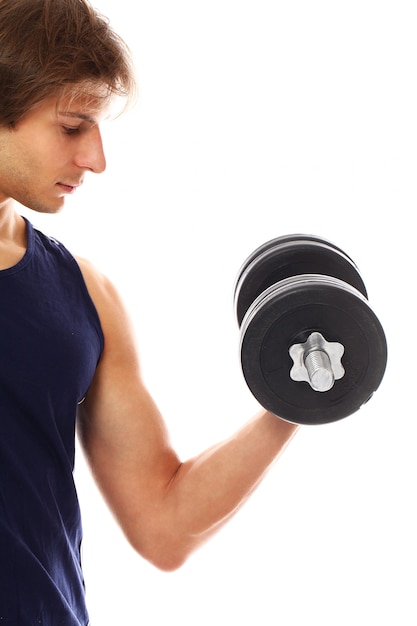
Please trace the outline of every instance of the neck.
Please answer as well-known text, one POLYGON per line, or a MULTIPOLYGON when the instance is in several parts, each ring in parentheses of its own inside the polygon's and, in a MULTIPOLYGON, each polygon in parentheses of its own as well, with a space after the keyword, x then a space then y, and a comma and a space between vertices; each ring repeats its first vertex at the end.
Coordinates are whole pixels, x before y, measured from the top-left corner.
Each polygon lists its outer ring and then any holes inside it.
POLYGON ((12 201, 5 203, 0 203, 0 269, 4 269, 11 267, 21 259, 25 252, 27 243, 26 238, 26 228, 24 220, 15 210, 12 201))
POLYGON ((21 229, 23 220, 20 215, 16 212, 14 202, 13 200, 9 199, 3 202, 0 201, 0 237, 3 241, 4 237, 8 239, 13 237, 18 234, 19 229, 21 229))

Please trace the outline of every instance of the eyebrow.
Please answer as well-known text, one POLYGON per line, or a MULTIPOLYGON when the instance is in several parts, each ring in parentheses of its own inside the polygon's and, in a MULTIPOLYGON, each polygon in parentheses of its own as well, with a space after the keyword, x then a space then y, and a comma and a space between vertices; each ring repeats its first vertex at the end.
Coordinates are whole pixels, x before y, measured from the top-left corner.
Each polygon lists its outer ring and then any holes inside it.
POLYGON ((92 123, 96 124, 97 122, 95 119, 89 116, 79 112, 59 111, 58 114, 67 117, 75 118, 92 123))

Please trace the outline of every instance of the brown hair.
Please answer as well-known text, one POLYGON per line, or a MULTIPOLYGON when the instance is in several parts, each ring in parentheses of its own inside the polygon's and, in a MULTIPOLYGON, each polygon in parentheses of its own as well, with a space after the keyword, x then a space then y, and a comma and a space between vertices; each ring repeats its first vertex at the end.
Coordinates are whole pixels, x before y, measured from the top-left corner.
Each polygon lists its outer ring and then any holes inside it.
POLYGON ((124 42, 110 27, 107 19, 91 7, 87 0, 0 0, 0 125, 14 125, 30 110, 45 99, 55 95, 59 97, 68 87, 80 84, 105 85, 109 93, 131 98, 135 91, 135 82, 129 50, 124 42))

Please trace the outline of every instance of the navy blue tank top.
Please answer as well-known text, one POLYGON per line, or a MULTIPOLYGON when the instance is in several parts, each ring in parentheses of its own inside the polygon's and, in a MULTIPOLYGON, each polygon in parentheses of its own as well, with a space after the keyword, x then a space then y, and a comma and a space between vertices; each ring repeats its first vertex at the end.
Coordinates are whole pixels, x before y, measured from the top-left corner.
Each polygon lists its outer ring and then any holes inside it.
POLYGON ((18 626, 86 626, 88 621, 80 556, 82 533, 79 506, 73 479, 75 444, 75 426, 77 406, 83 399, 89 387, 103 348, 103 335, 97 312, 89 295, 77 262, 63 245, 35 230, 27 220, 27 252, 18 264, 0 272, 0 624, 18 626))

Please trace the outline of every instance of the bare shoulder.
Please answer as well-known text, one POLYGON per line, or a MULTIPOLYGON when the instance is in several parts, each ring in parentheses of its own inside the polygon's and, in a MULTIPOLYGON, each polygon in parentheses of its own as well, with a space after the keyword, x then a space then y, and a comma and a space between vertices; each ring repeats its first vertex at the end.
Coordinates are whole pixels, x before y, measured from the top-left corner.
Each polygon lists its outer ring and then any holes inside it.
POLYGON ((89 293, 96 307, 107 343, 112 341, 112 337, 117 336, 117 342, 121 341, 120 332, 124 335, 129 335, 129 341, 131 342, 133 335, 133 327, 127 310, 118 290, 110 279, 104 274, 90 261, 82 257, 77 256, 76 259, 80 268, 89 293))
POLYGON ((119 299, 117 291, 115 287, 108 277, 104 274, 89 260, 83 257, 75 256, 84 278, 88 290, 96 305, 106 305, 106 300, 113 301, 115 296, 119 299))

